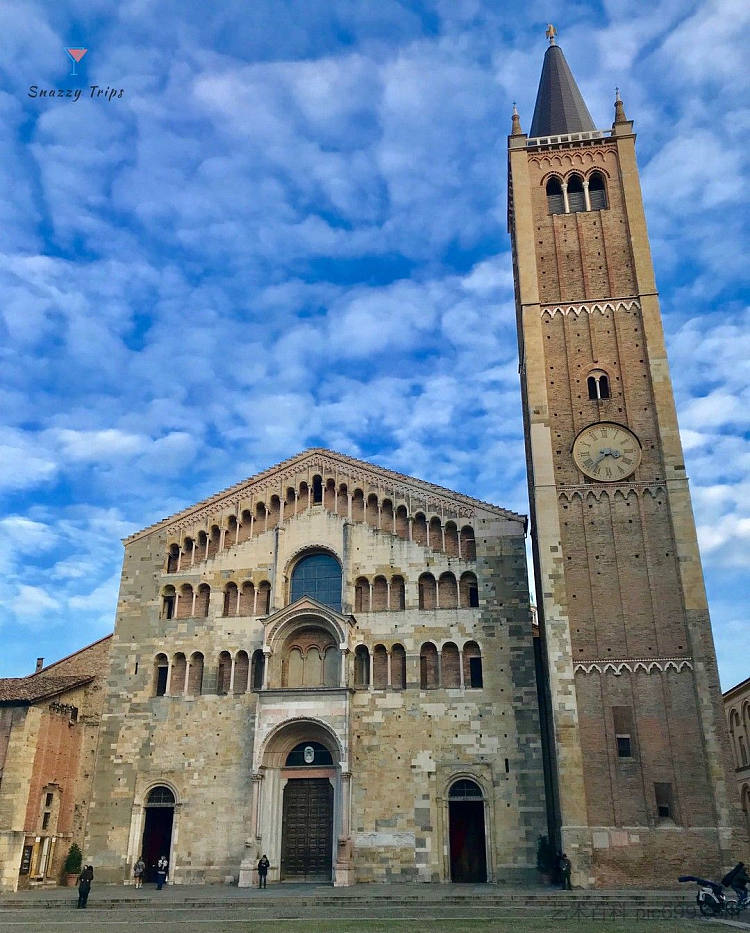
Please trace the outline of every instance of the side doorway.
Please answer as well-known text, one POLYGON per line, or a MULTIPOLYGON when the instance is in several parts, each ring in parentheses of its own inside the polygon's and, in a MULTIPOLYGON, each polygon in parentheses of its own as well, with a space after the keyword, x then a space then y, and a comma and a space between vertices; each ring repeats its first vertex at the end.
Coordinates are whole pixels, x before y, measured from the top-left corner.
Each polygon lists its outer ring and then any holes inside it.
POLYGON ((156 864, 159 858, 163 855, 170 858, 175 802, 174 795, 170 789, 164 786, 156 786, 149 792, 145 806, 144 828, 140 853, 144 860, 146 867, 144 875, 144 882, 156 882, 156 864))
POLYGON ((483 883, 487 881, 486 837, 485 824, 485 804, 481 788, 473 781, 464 779, 454 782, 449 791, 449 824, 451 881, 459 883, 483 883))

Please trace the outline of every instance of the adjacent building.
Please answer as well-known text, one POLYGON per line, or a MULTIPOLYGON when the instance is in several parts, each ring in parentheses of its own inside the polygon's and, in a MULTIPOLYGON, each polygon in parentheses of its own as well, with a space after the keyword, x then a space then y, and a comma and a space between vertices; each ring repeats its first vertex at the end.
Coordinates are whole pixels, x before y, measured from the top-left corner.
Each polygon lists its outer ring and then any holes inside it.
POLYGON ((28 677, 0 679, 0 890, 14 890, 19 886, 58 882, 66 855, 73 842, 82 847, 93 778, 108 655, 112 636, 107 637, 45 668, 40 658, 36 672, 28 677))
POLYGON ((723 697, 726 720, 728 726, 738 792, 747 830, 750 836, 750 760, 749 756, 750 742, 750 677, 726 692, 723 697))

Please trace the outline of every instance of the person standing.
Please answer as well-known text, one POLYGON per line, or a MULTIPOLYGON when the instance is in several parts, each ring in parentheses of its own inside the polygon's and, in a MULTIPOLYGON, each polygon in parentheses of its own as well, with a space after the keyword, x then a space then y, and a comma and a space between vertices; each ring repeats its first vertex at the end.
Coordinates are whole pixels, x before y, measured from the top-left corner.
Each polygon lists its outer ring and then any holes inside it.
POLYGON ((77 882, 79 891, 77 908, 86 908, 87 904, 87 900, 89 895, 94 874, 92 865, 87 865, 81 873, 77 882))
POLYGON ((270 866, 270 862, 265 854, 263 854, 257 865, 259 885, 259 888, 266 888, 267 876, 268 870, 270 866))
POLYGON ((160 891, 166 882, 169 862, 166 856, 162 855, 159 859, 156 866, 157 874, 157 884, 156 889, 160 891))
POLYGON ((571 862, 565 853, 562 853, 559 862, 559 868, 563 890, 571 890, 571 862))
POLYGON ((134 880, 136 890, 142 887, 143 876, 145 869, 145 863, 142 856, 139 856, 134 866, 133 871, 134 880))

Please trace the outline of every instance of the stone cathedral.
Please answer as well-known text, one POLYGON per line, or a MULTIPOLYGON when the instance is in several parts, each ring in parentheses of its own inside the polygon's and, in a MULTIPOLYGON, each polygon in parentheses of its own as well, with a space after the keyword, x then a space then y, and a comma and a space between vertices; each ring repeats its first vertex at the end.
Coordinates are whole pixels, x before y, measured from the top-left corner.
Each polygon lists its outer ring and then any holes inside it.
POLYGON ((548 835, 572 860, 574 885, 661 884, 692 864, 711 876, 743 855, 742 822, 733 784, 715 656, 640 192, 633 127, 618 96, 612 130, 597 130, 551 30, 529 135, 514 110, 508 153, 508 216, 512 245, 539 629, 533 637, 525 554, 526 518, 508 510, 323 449, 307 451, 127 538, 85 850, 102 881, 128 881, 139 854, 151 866, 166 853, 173 883, 250 883, 260 854, 270 858, 269 881, 390 882, 534 881, 539 835, 548 835))

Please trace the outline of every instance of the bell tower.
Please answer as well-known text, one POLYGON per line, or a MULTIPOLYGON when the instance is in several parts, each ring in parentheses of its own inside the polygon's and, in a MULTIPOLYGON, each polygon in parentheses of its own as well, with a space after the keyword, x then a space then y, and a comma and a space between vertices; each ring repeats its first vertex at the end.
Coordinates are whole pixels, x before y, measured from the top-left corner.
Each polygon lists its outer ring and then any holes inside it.
POLYGON ((515 106, 509 143, 509 227, 512 241, 522 394, 537 595, 548 695, 546 723, 551 830, 573 864, 574 885, 648 884, 697 865, 710 877, 746 854, 746 844, 731 769, 713 641, 670 377, 639 181, 633 126, 617 93, 612 129, 597 130, 551 28, 529 135, 524 134, 515 106))

